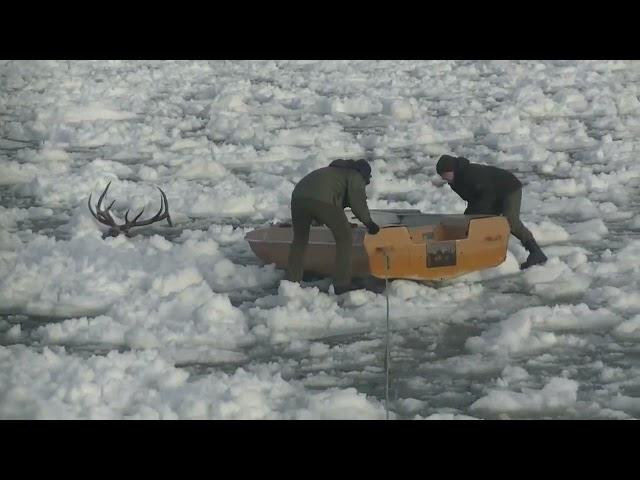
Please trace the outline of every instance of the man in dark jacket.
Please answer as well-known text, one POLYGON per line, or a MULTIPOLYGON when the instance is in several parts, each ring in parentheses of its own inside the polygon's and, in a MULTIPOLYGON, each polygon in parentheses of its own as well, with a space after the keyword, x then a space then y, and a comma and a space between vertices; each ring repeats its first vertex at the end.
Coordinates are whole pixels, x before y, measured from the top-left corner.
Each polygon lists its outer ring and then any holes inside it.
POLYGON ((532 234, 520 220, 520 210, 522 194, 522 184, 512 173, 497 167, 472 163, 467 158, 442 155, 438 161, 436 167, 437 172, 463 200, 469 202, 464 214, 485 214, 502 215, 506 217, 510 225, 511 233, 520 240, 522 244, 529 253, 527 260, 520 265, 520 269, 525 269, 531 266, 546 262, 547 258, 538 245, 532 234))
POLYGON ((335 293, 340 294, 355 289, 351 286, 352 268, 351 258, 352 240, 351 227, 343 209, 349 206, 355 215, 367 228, 369 234, 377 234, 380 228, 372 221, 367 204, 365 186, 370 183, 371 169, 366 160, 344 160, 340 159, 332 162, 329 166, 313 171, 301 179, 294 188, 291 199, 291 206, 294 237, 289 253, 287 279, 298 282, 302 280, 304 254, 309 238, 309 233, 312 220, 325 225, 331 230, 336 242, 335 293))

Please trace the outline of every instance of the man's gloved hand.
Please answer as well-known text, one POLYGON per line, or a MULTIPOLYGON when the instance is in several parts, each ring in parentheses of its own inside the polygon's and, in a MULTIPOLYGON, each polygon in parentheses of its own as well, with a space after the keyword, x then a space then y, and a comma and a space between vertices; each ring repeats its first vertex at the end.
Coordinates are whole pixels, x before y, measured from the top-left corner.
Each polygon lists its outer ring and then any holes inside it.
POLYGON ((372 221, 365 226, 367 226, 367 230, 369 234, 374 235, 378 233, 380 229, 378 225, 374 222, 372 221))

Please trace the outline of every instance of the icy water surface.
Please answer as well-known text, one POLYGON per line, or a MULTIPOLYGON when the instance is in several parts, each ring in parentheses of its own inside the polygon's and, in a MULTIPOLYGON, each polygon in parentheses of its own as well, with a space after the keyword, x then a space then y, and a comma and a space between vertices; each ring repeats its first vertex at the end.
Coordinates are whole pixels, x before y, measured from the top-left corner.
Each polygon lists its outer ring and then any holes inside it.
POLYGON ((337 158, 368 157, 373 165, 373 183, 367 188, 371 208, 415 208, 427 212, 460 213, 466 204, 433 177, 438 156, 447 153, 512 169, 525 184, 522 217, 549 257, 548 264, 520 273, 517 266, 527 254, 513 237, 506 262, 498 268, 447 282, 390 281, 391 343, 390 408, 395 419, 454 418, 544 419, 637 418, 640 414, 640 169, 637 162, 640 115, 638 62, 437 61, 287 62, 3 62, 0 66, 0 327, 0 418, 385 418, 385 296, 378 287, 338 296, 326 293, 330 280, 315 279, 301 287, 282 281, 283 272, 261 264, 243 239, 246 231, 288 218, 290 189, 304 174, 337 158), (153 214, 159 207, 158 185, 168 194, 174 228, 163 222, 139 230, 133 238, 104 239, 85 205, 90 192, 95 200, 109 180, 120 219, 128 208, 153 214))

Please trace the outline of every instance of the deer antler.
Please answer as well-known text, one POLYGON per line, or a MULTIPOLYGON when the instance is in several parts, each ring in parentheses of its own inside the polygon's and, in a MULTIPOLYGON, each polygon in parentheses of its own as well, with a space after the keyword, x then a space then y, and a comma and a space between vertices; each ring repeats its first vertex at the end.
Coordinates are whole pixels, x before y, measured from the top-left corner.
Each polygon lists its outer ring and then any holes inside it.
POLYGON ((115 221, 111 215, 110 210, 115 203, 114 199, 106 209, 101 208, 102 202, 107 192, 111 182, 109 182, 100 197, 96 206, 96 213, 91 207, 91 193, 88 202, 88 206, 91 213, 99 222, 110 227, 109 230, 102 235, 103 239, 109 236, 115 237, 122 233, 129 237, 129 230, 134 227, 148 225, 162 220, 166 218, 169 226, 173 226, 170 218, 167 198, 164 192, 159 188, 161 195, 161 207, 157 214, 148 220, 137 221, 144 211, 144 207, 140 212, 131 222, 128 218, 129 209, 125 214, 125 223, 121 225, 117 225, 115 221))

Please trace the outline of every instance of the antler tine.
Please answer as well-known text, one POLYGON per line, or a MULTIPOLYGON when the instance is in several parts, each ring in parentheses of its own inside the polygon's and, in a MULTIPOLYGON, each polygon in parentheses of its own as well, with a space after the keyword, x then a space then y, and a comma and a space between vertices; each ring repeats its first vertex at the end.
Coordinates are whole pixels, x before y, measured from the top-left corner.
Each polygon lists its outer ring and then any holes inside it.
POLYGON ((171 227, 173 226, 170 218, 168 206, 168 201, 166 196, 164 192, 158 186, 158 188, 160 191, 164 202, 166 217, 168 223, 171 227))
POLYGON ((161 207, 160 211, 156 214, 156 217, 158 217, 156 221, 158 221, 162 220, 166 218, 170 226, 172 226, 172 225, 169 214, 168 205, 168 201, 166 196, 164 192, 158 187, 157 187, 159 190, 161 194, 161 207), (164 213, 160 214, 161 213, 164 208, 164 213))
POLYGON ((159 211, 151 218, 140 222, 136 222, 137 218, 139 218, 142 213, 142 210, 134 220, 126 225, 128 229, 129 228, 140 226, 149 225, 158 221, 162 220, 166 218, 170 226, 173 226, 170 220, 168 208, 168 201, 163 191, 158 187, 161 193, 161 207, 159 211))
POLYGON ((100 220, 96 214, 93 210, 91 206, 91 202, 92 194, 91 192, 89 198, 88 203, 88 207, 90 211, 94 218, 95 218, 98 220, 100 220))
MULTIPOLYGON (((144 212, 144 208, 142 208, 142 209, 139 213, 131 222, 135 222, 142 214, 144 212)), ((130 209, 128 209, 125 214, 125 224, 129 224, 130 222, 128 219, 128 214, 130 211, 130 209)))
POLYGON ((90 193, 88 204, 91 213, 99 222, 112 227, 116 226, 115 221, 110 215, 109 210, 115 202, 115 199, 106 210, 101 210, 101 205, 111 183, 110 181, 101 195, 96 206, 96 211, 95 213, 91 207, 91 203, 92 193, 90 193))
POLYGON ((133 219, 133 222, 135 222, 142 214, 144 212, 144 208, 142 208, 138 215, 133 219))
POLYGON ((105 189, 99 198, 98 202, 96 206, 96 210, 100 212, 102 201, 106 194, 111 183, 111 180, 107 185, 105 189))
POLYGON ((107 222, 110 222, 109 225, 114 226, 116 226, 115 221, 111 215, 110 210, 114 204, 115 204, 116 200, 113 200, 109 206, 106 209, 98 211, 98 214, 104 218, 107 222))

